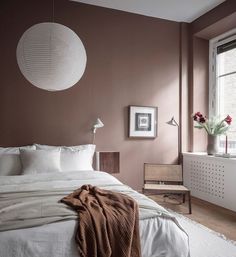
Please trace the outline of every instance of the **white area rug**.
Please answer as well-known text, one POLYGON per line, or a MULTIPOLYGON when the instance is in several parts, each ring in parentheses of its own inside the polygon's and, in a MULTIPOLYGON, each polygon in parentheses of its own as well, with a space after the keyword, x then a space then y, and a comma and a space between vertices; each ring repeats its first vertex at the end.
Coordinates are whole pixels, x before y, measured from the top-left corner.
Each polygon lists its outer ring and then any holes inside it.
POLYGON ((211 230, 204 226, 182 215, 169 210, 177 219, 178 221, 188 234, 189 236, 189 241, 190 247, 191 257, 236 257, 236 242, 234 241, 228 240, 222 235, 216 232, 211 230))

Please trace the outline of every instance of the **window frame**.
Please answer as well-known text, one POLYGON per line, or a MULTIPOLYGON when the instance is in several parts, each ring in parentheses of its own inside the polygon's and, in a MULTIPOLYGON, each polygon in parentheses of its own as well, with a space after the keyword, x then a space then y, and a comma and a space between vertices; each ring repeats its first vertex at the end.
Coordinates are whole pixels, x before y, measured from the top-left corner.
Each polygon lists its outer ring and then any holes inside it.
POLYGON ((217 85, 216 62, 217 51, 217 47, 224 44, 236 39, 236 29, 233 29, 219 36, 214 38, 209 41, 209 117, 217 115, 219 112, 219 107, 217 103, 219 102, 219 97, 217 85))
MULTIPOLYGON (((236 29, 233 29, 219 36, 214 38, 209 41, 209 110, 208 117, 210 117, 215 116, 219 114, 219 91, 217 83, 217 65, 216 61, 217 53, 217 47, 224 44, 236 39, 236 29)), ((219 148, 220 152, 225 150, 219 146, 219 136, 217 139, 217 144, 219 148)), ((233 153, 236 153, 235 149, 234 151, 233 149, 233 153)))

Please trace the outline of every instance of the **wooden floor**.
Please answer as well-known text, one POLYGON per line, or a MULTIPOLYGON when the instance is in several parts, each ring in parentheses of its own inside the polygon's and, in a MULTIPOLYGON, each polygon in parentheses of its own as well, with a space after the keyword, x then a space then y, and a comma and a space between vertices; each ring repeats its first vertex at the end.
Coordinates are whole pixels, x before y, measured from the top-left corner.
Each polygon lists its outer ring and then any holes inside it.
POLYGON ((225 235, 229 239, 236 241, 236 212, 231 211, 226 209, 212 204, 196 198, 192 197, 192 215, 188 214, 188 201, 184 204, 180 204, 181 198, 173 196, 168 197, 164 197, 160 195, 158 196, 148 196, 159 204, 174 211, 182 214, 189 218, 198 222, 213 230, 225 235))

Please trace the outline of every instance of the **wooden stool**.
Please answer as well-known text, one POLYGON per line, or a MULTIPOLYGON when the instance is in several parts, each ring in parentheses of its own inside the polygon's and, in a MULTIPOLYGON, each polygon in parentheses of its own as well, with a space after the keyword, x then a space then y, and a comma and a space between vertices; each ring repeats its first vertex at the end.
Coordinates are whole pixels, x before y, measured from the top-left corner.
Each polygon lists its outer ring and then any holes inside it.
POLYGON ((162 194, 182 194, 183 196, 183 202, 185 202, 186 195, 187 195, 189 203, 189 214, 193 213, 192 212, 191 207, 191 194, 189 189, 182 185, 183 183, 182 169, 181 165, 171 165, 153 164, 149 164, 145 163, 144 166, 144 180, 143 193, 162 194))

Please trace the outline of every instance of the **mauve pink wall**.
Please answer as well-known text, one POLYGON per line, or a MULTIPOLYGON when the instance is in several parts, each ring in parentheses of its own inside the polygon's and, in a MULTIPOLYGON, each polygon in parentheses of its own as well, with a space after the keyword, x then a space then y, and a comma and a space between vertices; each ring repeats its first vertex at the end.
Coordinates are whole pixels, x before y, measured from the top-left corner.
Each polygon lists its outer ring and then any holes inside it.
MULTIPOLYGON (((209 110, 208 106, 209 90, 208 88, 209 84, 209 78, 208 74, 209 66, 209 41, 200 38, 194 37, 193 42, 193 68, 194 66, 193 73, 193 113, 199 111, 208 117, 208 112, 209 110)), ((207 134, 204 130, 194 129, 193 138, 193 152, 202 152, 206 151, 207 134)))
POLYGON ((182 152, 186 152, 190 150, 189 129, 189 122, 191 113, 189 109, 189 54, 190 56, 189 50, 190 52, 189 43, 189 24, 187 23, 181 23, 181 62, 180 60, 181 74, 180 78, 181 82, 180 84, 181 86, 181 108, 180 112, 181 116, 181 130, 182 138, 181 136, 182 142, 182 152))
POLYGON ((41 90, 29 84, 19 71, 16 61, 15 53, 18 40, 25 30, 34 24, 51 20, 51 1, 41 0, 10 1, 4 0, 0 3, 1 15, 0 66, 1 70, 0 83, 0 145, 8 146, 28 144, 36 142, 44 144, 71 145, 92 142, 91 127, 96 118, 100 117, 106 126, 97 132, 96 138, 97 150, 120 151, 121 157, 121 171, 118 177, 124 182, 137 189, 141 188, 143 181, 143 162, 162 163, 174 163, 177 159, 177 129, 164 123, 174 115, 178 121, 179 109, 179 23, 152 18, 61 0, 55 2, 55 21, 64 24, 76 32, 82 40, 86 48, 88 60, 85 73, 81 80, 70 89, 59 92, 49 92, 41 90), (128 139, 128 105, 145 105, 158 107, 158 137, 154 140, 128 139))
MULTIPOLYGON (((193 34, 196 34, 217 23, 236 12, 236 1, 234 0, 227 0, 225 1, 208 12, 198 18, 194 21, 192 23, 192 30, 193 34)), ((224 27, 228 29, 228 25, 226 22, 224 27)))

